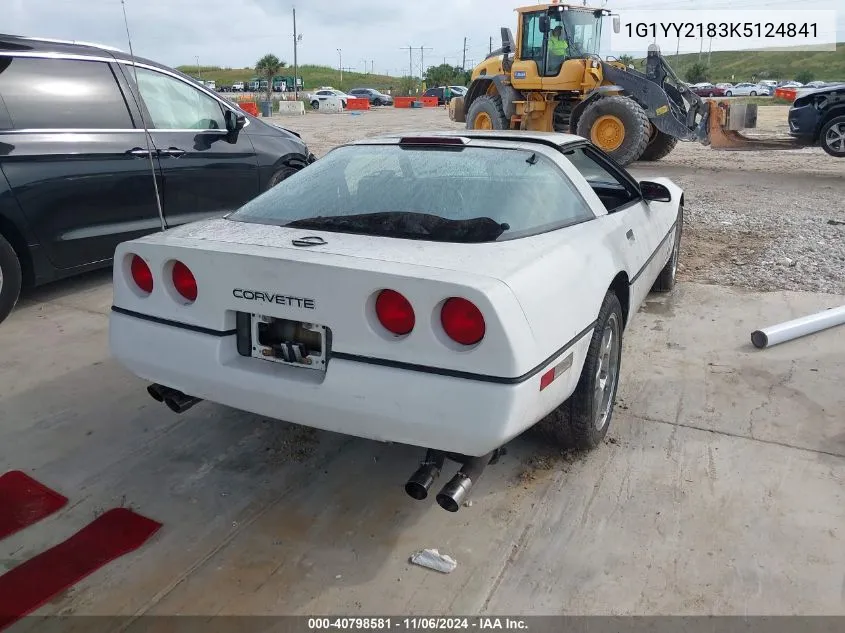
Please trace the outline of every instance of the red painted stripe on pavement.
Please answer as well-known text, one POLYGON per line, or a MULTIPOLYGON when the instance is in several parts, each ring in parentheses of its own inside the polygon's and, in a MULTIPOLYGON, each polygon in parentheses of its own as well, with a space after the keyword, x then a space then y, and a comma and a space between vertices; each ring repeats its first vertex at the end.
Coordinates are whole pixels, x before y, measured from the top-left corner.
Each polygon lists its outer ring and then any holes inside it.
POLYGON ((138 514, 127 508, 115 508, 103 514, 65 541, 10 570, 0 577, 0 631, 52 599, 58 594, 80 581, 108 563, 139 548, 160 529, 161 524, 138 514))
POLYGON ((0 476, 0 539, 4 538, 34 524, 61 509, 68 502, 67 498, 41 484, 21 471, 10 471, 0 476))

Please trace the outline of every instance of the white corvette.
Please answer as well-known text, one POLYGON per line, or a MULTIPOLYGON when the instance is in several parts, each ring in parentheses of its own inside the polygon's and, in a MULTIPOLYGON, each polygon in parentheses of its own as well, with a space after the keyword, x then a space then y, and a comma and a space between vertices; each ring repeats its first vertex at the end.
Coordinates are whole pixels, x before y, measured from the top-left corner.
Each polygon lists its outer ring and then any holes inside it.
POLYGON ((472 483, 505 443, 536 424, 553 439, 589 449, 607 434, 618 382, 623 330, 651 289, 667 291, 674 286, 683 220, 683 191, 665 177, 639 183, 580 136, 504 131, 462 131, 364 140, 340 147, 225 218, 196 223, 121 244, 116 251, 110 335, 111 353, 135 374, 151 382, 149 393, 178 413, 204 399, 270 417, 365 438, 411 444, 431 449, 406 490, 415 498, 424 498, 446 455, 466 465, 437 500, 454 512, 472 483))

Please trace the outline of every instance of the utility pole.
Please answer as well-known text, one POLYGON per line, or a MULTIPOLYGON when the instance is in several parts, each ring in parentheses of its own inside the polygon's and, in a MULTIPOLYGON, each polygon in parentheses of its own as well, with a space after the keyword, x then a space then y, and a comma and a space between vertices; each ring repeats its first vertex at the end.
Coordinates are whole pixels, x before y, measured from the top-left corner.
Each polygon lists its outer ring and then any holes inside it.
POLYGON ((199 62, 199 58, 200 57, 196 56, 195 57, 197 64, 197 71, 198 79, 201 80, 201 71, 199 62))
POLYGON ((293 9, 293 27, 294 49, 294 97, 298 102, 298 67, 297 48, 299 39, 301 39, 301 35, 297 36, 296 21, 295 6, 293 9))
POLYGON ((468 38, 464 37, 463 46, 463 55, 462 70, 466 70, 466 61, 467 43, 467 39, 468 38))
POLYGON ((341 85, 343 81, 343 77, 342 56, 342 48, 338 48, 336 49, 339 55, 339 60, 340 80, 341 85))
POLYGON ((489 54, 492 54, 492 48, 493 40, 492 36, 490 36, 489 41, 489 54))
POLYGON ((708 57, 707 62, 709 68, 711 62, 712 44, 712 40, 713 38, 711 37, 709 42, 708 53, 708 57))
POLYGON ((698 60, 700 63, 703 50, 703 37, 701 40, 699 56, 698 60))
POLYGON ((374 60, 371 60, 371 73, 374 74, 374 60))
POLYGON ((428 47, 420 46, 421 60, 421 73, 420 71, 421 78, 423 78, 425 74, 424 57, 424 50, 434 50, 430 47, 428 47))
POLYGON ((413 77, 414 76, 413 72, 413 68, 412 57, 413 47, 409 45, 410 46, 404 47, 402 47, 402 51, 403 50, 407 49, 409 52, 409 77, 413 77))

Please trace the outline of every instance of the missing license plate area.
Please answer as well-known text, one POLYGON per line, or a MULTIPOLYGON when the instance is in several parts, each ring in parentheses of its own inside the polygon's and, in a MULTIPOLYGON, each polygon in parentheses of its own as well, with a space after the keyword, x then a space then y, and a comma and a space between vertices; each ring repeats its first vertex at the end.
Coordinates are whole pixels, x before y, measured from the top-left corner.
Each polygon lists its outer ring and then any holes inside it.
POLYGON ((252 345, 251 356, 283 364, 321 370, 325 370, 327 353, 327 331, 324 326, 261 315, 252 315, 252 324, 251 333, 252 345))

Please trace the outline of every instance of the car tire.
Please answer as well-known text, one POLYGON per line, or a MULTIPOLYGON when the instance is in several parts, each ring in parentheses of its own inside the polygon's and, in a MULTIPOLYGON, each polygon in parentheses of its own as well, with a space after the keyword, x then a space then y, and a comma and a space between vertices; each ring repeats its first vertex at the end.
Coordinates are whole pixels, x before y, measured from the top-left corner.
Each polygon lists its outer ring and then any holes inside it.
POLYGON ((757 96, 757 92, 755 91, 750 91, 750 96, 757 96))
POLYGON ((710 92, 706 95, 711 98, 714 97, 714 93, 712 92, 710 92))
POLYGON ((683 206, 679 206, 673 250, 669 260, 659 274, 652 287, 652 291, 657 292, 670 292, 674 287, 676 283, 676 276, 680 253, 681 242, 683 230, 683 206))
POLYGON ((317 100, 315 100, 311 102, 311 108, 314 110, 318 110, 319 108, 319 101, 317 100))
POLYGON ((725 93, 727 97, 731 97, 733 93, 731 92, 733 91, 728 91, 725 93))
POLYGON ((644 109, 635 101, 628 97, 615 95, 600 98, 585 108, 578 120, 576 128, 578 135, 589 139, 622 166, 627 166, 640 158, 648 145, 650 134, 650 124, 644 109), (605 122, 611 124, 606 135, 603 126, 605 122), (617 137, 621 123, 621 140, 617 137))
POLYGON ((643 161, 656 161, 661 159, 668 155, 674 149, 678 142, 677 138, 663 132, 654 128, 652 136, 645 150, 638 160, 643 161))
POLYGON ((469 109, 466 116, 466 129, 487 129, 504 130, 509 129, 509 122, 504 112, 501 98, 497 95, 484 95, 475 99, 469 109), (482 126, 477 127, 476 123, 482 126))
POLYGON ((15 251, 6 239, 0 234, 0 323, 11 313, 19 297, 22 283, 22 271, 20 262, 15 251))
POLYGON ((845 116, 837 116, 825 123, 820 132, 819 141, 825 152, 832 156, 840 158, 845 158, 845 116), (839 141, 838 147, 830 144, 836 142, 836 135, 839 141))
POLYGON ((268 191, 292 175, 298 172, 301 168, 296 167, 289 165, 285 165, 274 173, 269 180, 266 189, 268 191))
POLYGON ((618 297, 610 290, 604 298, 592 336, 580 378, 573 394, 556 409, 534 427, 543 438, 561 448, 567 449, 588 450, 600 445, 607 433, 611 421, 621 366, 622 335, 624 328, 624 318, 618 297), (598 382, 604 374, 605 385, 597 399, 598 382), (606 341, 605 336, 609 329, 612 337, 606 341))

